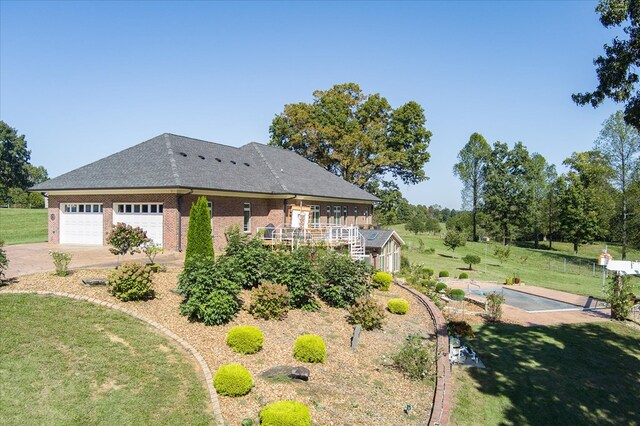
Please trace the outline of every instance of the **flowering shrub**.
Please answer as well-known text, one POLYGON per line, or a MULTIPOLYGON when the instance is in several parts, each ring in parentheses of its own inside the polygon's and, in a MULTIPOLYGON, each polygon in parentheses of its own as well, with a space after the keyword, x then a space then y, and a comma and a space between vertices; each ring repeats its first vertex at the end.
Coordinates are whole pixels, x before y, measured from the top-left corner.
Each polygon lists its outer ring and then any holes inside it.
POLYGON ((138 263, 124 263, 119 269, 111 273, 109 277, 108 284, 110 293, 122 301, 141 300, 152 298, 155 294, 152 285, 152 272, 150 268, 138 263))
POLYGON ((50 251, 49 254, 52 258, 56 270, 55 274, 59 276, 66 276, 69 274, 68 270, 68 266, 72 258, 72 254, 59 251, 50 251))
POLYGON ((504 302, 504 297, 502 294, 495 292, 486 295, 485 311, 487 312, 489 318, 493 321, 500 321, 502 314, 502 306, 504 302))
POLYGON ((447 328, 448 334, 457 337, 470 337, 472 338, 476 336, 471 326, 465 321, 449 321, 447 324, 447 328))
POLYGON ((254 317, 269 320, 271 319, 280 320, 284 319, 289 311, 291 295, 286 286, 282 285, 265 282, 256 289, 252 290, 252 301, 249 307, 249 311, 254 317))
POLYGON ((115 255, 135 254, 141 252, 141 246, 150 241, 144 230, 139 227, 133 227, 124 223, 118 223, 113 227, 106 240, 107 243, 113 247, 108 250, 115 255))
POLYGON ((349 323, 354 324, 360 324, 366 330, 372 330, 378 328, 382 328, 383 322, 384 324, 385 315, 383 307, 370 297, 364 296, 359 298, 358 298, 352 306, 348 308, 349 314, 347 318, 349 323))

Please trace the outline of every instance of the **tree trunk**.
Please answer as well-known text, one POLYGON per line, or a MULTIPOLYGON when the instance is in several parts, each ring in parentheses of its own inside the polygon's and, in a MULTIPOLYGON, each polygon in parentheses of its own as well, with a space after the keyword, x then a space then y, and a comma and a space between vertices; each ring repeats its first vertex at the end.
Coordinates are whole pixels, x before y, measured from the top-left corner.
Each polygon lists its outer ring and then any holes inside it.
POLYGON ((539 248, 539 233, 537 229, 535 229, 534 232, 534 248, 537 249, 539 248))
POLYGON ((576 256, 578 253, 578 243, 574 241, 573 243, 573 247, 574 253, 576 256))

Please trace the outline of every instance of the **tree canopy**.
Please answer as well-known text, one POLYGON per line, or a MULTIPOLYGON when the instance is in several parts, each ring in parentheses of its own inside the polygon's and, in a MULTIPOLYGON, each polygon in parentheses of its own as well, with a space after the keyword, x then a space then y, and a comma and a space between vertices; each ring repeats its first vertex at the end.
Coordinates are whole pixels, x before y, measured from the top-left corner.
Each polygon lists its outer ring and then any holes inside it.
POLYGON ((316 163, 327 170, 362 188, 390 177, 397 178, 408 184, 414 184, 428 179, 423 169, 429 158, 428 147, 432 133, 425 127, 426 119, 422 107, 413 100, 393 110, 387 100, 379 94, 365 95, 356 83, 336 84, 326 91, 317 90, 313 94, 314 101, 309 104, 303 102, 285 105, 283 112, 274 118, 270 127, 270 144, 291 150, 316 163))
POLYGON ((604 44, 604 54, 597 57, 594 62, 599 83, 596 89, 591 92, 573 94, 572 98, 577 104, 582 105, 589 104, 596 108, 607 98, 619 103, 625 103, 624 117, 626 122, 640 130, 640 104, 639 79, 637 70, 640 65, 640 2, 636 0, 600 0, 595 10, 600 16, 600 21, 605 28, 618 27, 626 24, 623 31, 629 37, 625 39, 614 38, 611 44, 604 44))
POLYGON ((3 121, 0 121, 0 199, 6 200, 10 189, 15 188, 25 189, 30 186, 29 171, 28 167, 31 153, 27 148, 27 143, 24 135, 18 135, 17 131, 3 121))

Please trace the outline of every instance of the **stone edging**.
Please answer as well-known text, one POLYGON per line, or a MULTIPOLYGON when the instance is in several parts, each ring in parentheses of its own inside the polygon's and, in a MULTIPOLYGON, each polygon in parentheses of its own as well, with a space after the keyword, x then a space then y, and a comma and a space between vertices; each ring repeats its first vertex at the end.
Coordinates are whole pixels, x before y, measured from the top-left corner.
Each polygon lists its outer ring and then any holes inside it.
POLYGON ((202 370, 210 395, 210 400, 213 410, 214 417, 218 425, 225 425, 220 407, 217 394, 213 386, 212 375, 210 370, 204 359, 198 351, 186 341, 162 325, 141 315, 134 311, 121 306, 117 304, 86 296, 69 293, 52 291, 34 291, 12 290, 1 290, 0 294, 34 294, 47 296, 64 297, 88 302, 109 308, 131 316, 145 322, 153 327, 182 346, 186 350, 196 359, 202 370))
POLYGON ((436 331, 437 360, 436 381, 436 385, 429 423, 430 426, 447 426, 449 423, 452 405, 452 383, 449 356, 449 343, 446 322, 442 313, 434 303, 428 298, 414 289, 405 285, 397 280, 395 280, 395 284, 413 294, 420 303, 426 307, 434 323, 436 331))

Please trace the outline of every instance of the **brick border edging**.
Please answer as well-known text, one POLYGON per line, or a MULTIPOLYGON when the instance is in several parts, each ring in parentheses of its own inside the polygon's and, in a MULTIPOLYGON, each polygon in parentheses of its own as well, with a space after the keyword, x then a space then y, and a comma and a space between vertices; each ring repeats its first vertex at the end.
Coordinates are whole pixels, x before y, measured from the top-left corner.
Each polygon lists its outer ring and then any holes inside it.
POLYGON ((449 423, 452 405, 451 378, 451 374, 449 358, 449 343, 446 322, 442 313, 431 300, 416 290, 403 284, 398 280, 394 280, 396 285, 410 292, 421 304, 425 306, 430 315, 436 330, 436 345, 437 357, 436 384, 430 417, 428 424, 430 426, 447 426, 449 423))
POLYGON ((210 396, 214 417, 217 424, 221 426, 225 424, 220 407, 217 394, 214 388, 211 371, 201 354, 192 346, 186 341, 174 333, 164 326, 155 321, 151 320, 136 312, 116 304, 87 296, 69 293, 52 291, 5 290, 1 290, 0 294, 34 294, 47 296, 64 297, 84 301, 109 308, 131 316, 144 322, 155 328, 163 334, 178 343, 196 359, 204 375, 207 386, 210 396))

